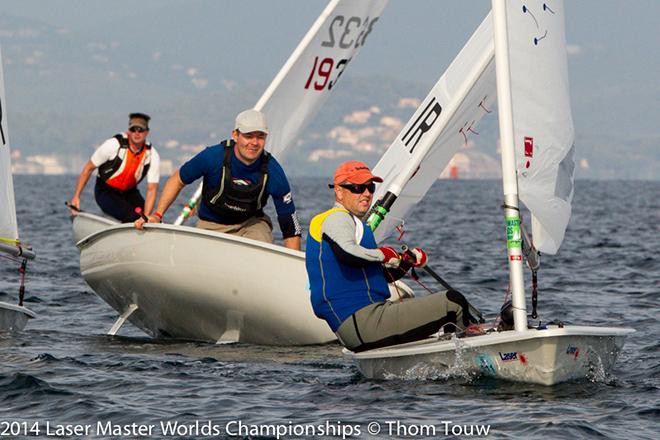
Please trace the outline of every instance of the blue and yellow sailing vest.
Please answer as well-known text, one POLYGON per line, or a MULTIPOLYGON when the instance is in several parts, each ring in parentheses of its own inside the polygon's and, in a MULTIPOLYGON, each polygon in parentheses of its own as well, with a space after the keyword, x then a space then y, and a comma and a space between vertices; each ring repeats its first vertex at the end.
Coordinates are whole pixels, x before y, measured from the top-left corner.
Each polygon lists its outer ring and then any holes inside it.
MULTIPOLYGON (((338 211, 349 212, 341 208, 333 208, 314 217, 311 222, 306 245, 306 265, 311 291, 311 300, 315 315, 327 321, 334 333, 343 321, 362 308, 370 304, 385 301, 390 295, 387 283, 384 276, 382 266, 378 261, 362 267, 349 266, 338 261, 329 244, 322 239, 322 224, 330 214, 338 211)), ((371 229, 363 223, 356 223, 359 233, 356 238, 360 246, 370 249, 376 249, 377 245, 371 229)))

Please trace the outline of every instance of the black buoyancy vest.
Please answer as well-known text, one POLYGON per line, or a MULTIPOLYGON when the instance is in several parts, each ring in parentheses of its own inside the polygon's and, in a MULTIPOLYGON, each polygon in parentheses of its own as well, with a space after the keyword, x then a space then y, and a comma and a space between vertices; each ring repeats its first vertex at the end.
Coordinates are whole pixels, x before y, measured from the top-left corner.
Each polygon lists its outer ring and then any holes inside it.
POLYGON ((263 207, 267 201, 268 195, 265 190, 268 178, 268 165, 270 154, 264 150, 261 157, 260 177, 256 184, 242 185, 234 183, 231 168, 232 155, 234 144, 233 140, 223 141, 224 151, 224 156, 219 186, 215 188, 210 188, 204 183, 202 194, 202 199, 213 212, 223 217, 228 224, 236 224, 241 223, 252 217, 263 215, 263 207))
MULTIPOLYGON (((115 172, 119 169, 126 156, 129 147, 128 138, 121 134, 117 134, 112 136, 118 141, 120 146, 114 159, 108 161, 102 164, 98 168, 98 175, 101 180, 105 182, 113 176, 115 172)), ((148 151, 147 153, 142 173, 137 182, 139 184, 147 174, 150 166, 150 161, 151 157, 148 151)), ((150 151, 151 148, 151 143, 145 142, 145 148, 150 151)))

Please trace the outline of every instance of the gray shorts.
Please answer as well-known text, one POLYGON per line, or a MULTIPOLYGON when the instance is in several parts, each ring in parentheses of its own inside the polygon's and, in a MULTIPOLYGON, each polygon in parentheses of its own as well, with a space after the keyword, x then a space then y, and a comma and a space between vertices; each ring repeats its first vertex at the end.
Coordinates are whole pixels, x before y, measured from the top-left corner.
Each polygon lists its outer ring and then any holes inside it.
POLYGON ((239 224, 227 225, 199 219, 196 226, 200 228, 226 233, 265 242, 270 243, 274 242, 272 231, 272 223, 268 215, 265 215, 257 217, 253 217, 239 224))
POLYGON ((454 292, 447 297, 447 291, 422 297, 417 297, 394 302, 389 301, 371 304, 359 310, 341 324, 336 333, 341 343, 347 348, 355 352, 419 340, 439 331, 451 332, 464 329, 466 325, 463 321, 463 307, 466 303, 463 297, 457 298, 454 292))

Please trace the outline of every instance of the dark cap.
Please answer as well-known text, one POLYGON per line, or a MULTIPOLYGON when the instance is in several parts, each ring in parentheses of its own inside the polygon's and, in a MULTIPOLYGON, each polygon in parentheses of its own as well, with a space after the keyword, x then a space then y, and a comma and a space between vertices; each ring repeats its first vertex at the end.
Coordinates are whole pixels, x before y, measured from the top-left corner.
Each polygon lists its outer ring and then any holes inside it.
POLYGON ((150 129, 148 125, 151 118, 147 115, 143 113, 130 113, 129 116, 129 121, 128 128, 136 127, 140 127, 146 130, 150 129))

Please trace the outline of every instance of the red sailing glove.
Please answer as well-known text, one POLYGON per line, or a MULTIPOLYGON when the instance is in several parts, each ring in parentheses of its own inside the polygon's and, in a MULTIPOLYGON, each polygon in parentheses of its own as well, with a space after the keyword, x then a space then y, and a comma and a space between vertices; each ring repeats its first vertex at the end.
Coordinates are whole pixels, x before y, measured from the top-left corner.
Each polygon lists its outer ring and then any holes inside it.
POLYGON ((402 255, 403 261, 408 267, 408 268, 412 267, 419 268, 424 267, 427 263, 428 257, 425 251, 420 248, 405 248, 404 246, 404 251, 402 255))
POLYGON ((428 258, 427 254, 423 249, 419 248, 414 248, 409 251, 415 256, 415 262, 413 263, 413 267, 420 268, 424 267, 427 263, 428 262, 428 258))
POLYGON ((382 247, 378 249, 384 254, 383 265, 387 268, 398 268, 401 262, 401 256, 394 248, 390 247, 382 247))

